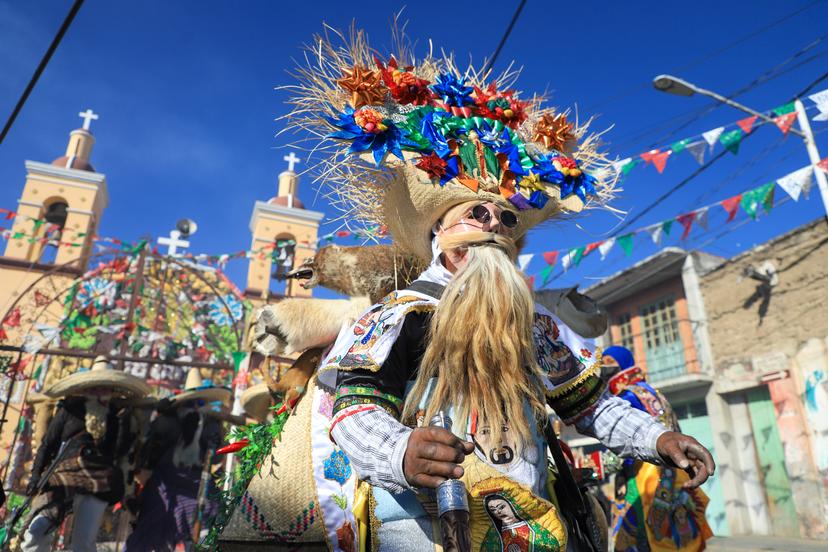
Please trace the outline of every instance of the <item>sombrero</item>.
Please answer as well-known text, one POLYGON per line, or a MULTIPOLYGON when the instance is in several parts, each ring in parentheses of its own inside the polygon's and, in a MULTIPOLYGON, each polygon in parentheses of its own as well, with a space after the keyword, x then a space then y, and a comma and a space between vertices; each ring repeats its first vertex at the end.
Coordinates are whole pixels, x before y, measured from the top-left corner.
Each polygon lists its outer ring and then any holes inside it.
POLYGON ((241 405, 245 413, 261 422, 266 422, 269 408, 273 405, 272 397, 266 383, 261 383, 252 386, 243 392, 240 398, 241 405))
POLYGON ((612 198, 617 172, 598 150, 598 135, 587 135, 586 126, 567 120, 567 113, 545 106, 537 95, 524 102, 511 87, 518 74, 510 70, 494 79, 491 72, 470 67, 460 72, 451 56, 428 56, 418 60, 403 45, 402 51, 383 60, 375 55, 363 33, 358 31, 336 46, 326 37, 316 37, 304 65, 298 69, 299 83, 289 87, 294 107, 288 117, 289 127, 300 127, 320 141, 313 149, 324 156, 319 165, 335 203, 351 218, 380 234, 386 228, 400 249, 425 260, 431 260, 430 235, 435 222, 451 207, 469 201, 491 202, 518 213, 518 225, 512 234, 517 240, 536 225, 558 215, 579 212, 591 205, 602 205, 612 198))
POLYGON ((82 395, 84 391, 94 387, 102 387, 111 388, 134 398, 143 397, 151 392, 150 386, 143 380, 127 373, 114 369, 105 356, 97 356, 90 370, 78 371, 63 378, 44 391, 44 395, 53 398, 75 395, 82 395))
POLYGON ((199 368, 191 368, 188 372, 183 391, 169 399, 173 402, 181 403, 187 401, 202 399, 206 402, 213 402, 218 401, 225 402, 229 400, 232 394, 231 389, 209 385, 204 385, 199 368))

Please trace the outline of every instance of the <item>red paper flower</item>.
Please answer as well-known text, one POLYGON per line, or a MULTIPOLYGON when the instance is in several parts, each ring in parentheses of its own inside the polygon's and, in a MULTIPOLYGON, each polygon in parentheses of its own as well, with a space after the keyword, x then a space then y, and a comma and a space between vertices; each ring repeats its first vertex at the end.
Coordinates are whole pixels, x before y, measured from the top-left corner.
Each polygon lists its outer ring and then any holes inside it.
POLYGON ((410 66, 400 68, 396 59, 392 55, 387 66, 375 56, 375 61, 382 75, 383 81, 389 90, 393 98, 401 105, 427 105, 431 102, 432 94, 429 88, 429 82, 418 78, 410 71, 414 68, 410 66))
POLYGON ((514 97, 515 93, 512 89, 502 92, 497 92, 496 83, 492 83, 484 90, 475 86, 475 103, 479 114, 490 119, 499 120, 511 128, 516 129, 527 117, 525 110, 529 102, 522 102, 514 97))
POLYGON ((447 162, 434 152, 433 152, 427 156, 422 156, 416 164, 416 167, 422 170, 428 174, 430 178, 435 179, 435 178, 440 179, 446 174, 447 166, 447 162))
POLYGON ((592 356, 592 352, 585 348, 582 348, 580 352, 581 352, 581 355, 585 358, 591 358, 592 356))

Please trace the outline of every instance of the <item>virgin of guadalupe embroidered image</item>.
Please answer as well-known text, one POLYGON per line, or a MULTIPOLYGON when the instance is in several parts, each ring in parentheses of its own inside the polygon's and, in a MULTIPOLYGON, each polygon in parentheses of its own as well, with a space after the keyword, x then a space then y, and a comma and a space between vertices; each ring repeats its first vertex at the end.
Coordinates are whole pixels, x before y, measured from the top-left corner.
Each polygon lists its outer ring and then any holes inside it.
POLYGON ((484 508, 492 521, 500 537, 502 552, 528 552, 534 550, 535 532, 528 522, 518 515, 515 508, 504 496, 497 494, 492 494, 484 497, 484 508))

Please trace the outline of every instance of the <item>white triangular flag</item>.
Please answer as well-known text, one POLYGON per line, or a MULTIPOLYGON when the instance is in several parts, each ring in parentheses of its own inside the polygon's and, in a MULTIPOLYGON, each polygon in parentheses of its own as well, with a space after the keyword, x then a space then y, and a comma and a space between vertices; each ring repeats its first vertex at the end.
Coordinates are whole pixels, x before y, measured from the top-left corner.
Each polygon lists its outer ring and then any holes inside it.
POLYGON ((518 256, 517 260, 519 269, 524 273, 529 264, 534 256, 534 254, 523 254, 518 256))
POLYGON ((816 105, 820 112, 820 114, 813 117, 814 121, 828 121, 828 89, 808 96, 816 105))
POLYGON ((688 144, 685 148, 694 158, 699 164, 704 164, 705 151, 706 149, 705 142, 699 141, 691 144, 688 144))
POLYGON ((616 173, 621 174, 624 167, 625 166, 632 161, 632 158, 628 158, 618 161, 614 162, 613 165, 613 169, 614 169, 616 173))
POLYGON ((781 178, 777 179, 777 184, 783 188, 794 201, 798 201, 799 197, 803 190, 810 187, 813 170, 813 166, 808 166, 793 172, 781 178))
POLYGON ((708 227, 708 207, 704 207, 695 212, 695 218, 694 222, 700 227, 707 231, 708 227))
POLYGON ((604 260, 607 255, 614 245, 615 243, 615 237, 611 237, 601 243, 598 248, 601 255, 601 259, 604 260))
POLYGON ((660 245, 662 234, 662 225, 660 222, 659 224, 649 227, 645 229, 649 232, 652 240, 655 245, 660 245))
POLYGON ((568 270, 568 269, 571 264, 574 257, 574 251, 571 251, 567 253, 561 258, 561 263, 564 270, 568 270))
POLYGON ((712 150, 716 143, 719 138, 724 131, 724 127, 719 127, 703 133, 702 135, 705 140, 709 145, 712 150))

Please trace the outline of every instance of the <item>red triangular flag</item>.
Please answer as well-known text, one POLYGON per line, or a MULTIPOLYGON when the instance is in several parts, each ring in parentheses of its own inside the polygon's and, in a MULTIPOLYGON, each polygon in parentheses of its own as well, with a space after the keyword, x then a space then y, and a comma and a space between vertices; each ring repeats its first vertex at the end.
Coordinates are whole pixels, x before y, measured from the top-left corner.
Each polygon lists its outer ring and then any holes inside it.
POLYGON ((0 340, 6 340, 8 339, 8 335, 7 334, 2 326, 0 326, 0 340))
POLYGON ((642 159, 647 163, 648 163, 652 162, 654 157, 660 153, 660 149, 656 149, 640 154, 641 159, 642 159))
POLYGON ((598 249, 601 244, 605 242, 601 241, 598 241, 587 245, 585 248, 583 255, 584 256, 588 255, 588 254, 596 249, 598 249))
POLYGON ((652 162, 655 167, 659 173, 663 173, 663 171, 666 166, 666 162, 671 153, 671 149, 657 154, 652 157, 652 162))
POLYGON ((5 318, 2 322, 3 325, 10 327, 17 327, 20 325, 21 315, 20 309, 16 306, 11 312, 7 314, 5 318))
POLYGON ((534 290, 535 277, 534 276, 530 276, 527 280, 528 285, 530 289, 530 290, 534 290))
POLYGON ((774 118, 774 121, 780 130, 786 135, 789 131, 793 123, 796 118, 797 114, 796 112, 793 112, 774 118))
POLYGON ((823 160, 816 164, 817 169, 818 168, 827 174, 828 174, 828 158, 823 159, 823 160))
POLYGON ((721 204, 728 214, 727 223, 733 220, 737 212, 742 198, 742 193, 722 201, 721 204))
POLYGON ((751 131, 754 124, 757 119, 756 115, 750 117, 742 119, 736 123, 742 129, 745 134, 749 134, 751 131))
POLYGON ((680 239, 684 240, 688 235, 690 231, 696 216, 696 212, 692 212, 683 214, 676 217, 676 221, 683 226, 684 230, 680 239))
POLYGON ((552 251, 550 252, 546 252, 542 253, 543 259, 550 266, 554 266, 557 261, 559 255, 558 251, 552 251))
POLYGON ((8 211, 5 217, 6 220, 13 220, 16 215, 16 213, 12 211, 8 211))

